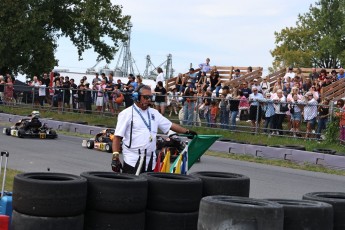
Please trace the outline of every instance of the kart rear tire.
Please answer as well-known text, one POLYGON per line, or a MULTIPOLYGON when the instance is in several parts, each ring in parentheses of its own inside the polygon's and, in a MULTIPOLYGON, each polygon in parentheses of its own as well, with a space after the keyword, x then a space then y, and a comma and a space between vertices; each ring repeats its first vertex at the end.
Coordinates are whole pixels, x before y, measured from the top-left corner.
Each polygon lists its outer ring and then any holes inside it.
POLYGON ((106 152, 110 153, 114 152, 112 150, 112 143, 108 142, 110 143, 106 143, 105 148, 106 152))
POLYGON ((11 134, 11 128, 6 128, 5 133, 6 135, 10 136, 11 134))
POLYGON ((83 230, 84 220, 84 216, 83 214, 75 216, 67 217, 52 217, 32 216, 20 213, 14 210, 13 209, 12 217, 11 230, 35 230, 39 229, 52 230, 71 229, 76 230, 83 230))
POLYGON ((83 214, 86 206, 87 188, 87 181, 84 177, 69 174, 46 172, 47 173, 39 172, 33 172, 18 174, 14 177, 13 188, 13 209, 21 213, 34 216, 57 217, 77 216, 83 214))
POLYGON ((94 147, 94 141, 92 140, 88 140, 86 144, 86 147, 89 149, 93 149, 94 147))
POLYGON ((232 196, 210 196, 202 198, 200 205, 198 220, 198 230, 221 229, 235 229, 258 230, 265 230, 270 229, 279 230, 283 230, 284 213, 282 205, 272 201, 232 196))
POLYGON ((134 175, 109 172, 92 171, 81 173, 81 176, 87 179, 87 209, 92 210, 96 210, 106 212, 129 213, 143 212, 145 210, 147 202, 147 193, 148 183, 146 179, 134 175))
POLYGON ((232 173, 222 172, 203 171, 199 172, 195 172, 190 174, 190 175, 197 177, 201 179, 203 183, 203 197, 207 196, 216 195, 241 196, 239 197, 249 197, 250 189, 250 178, 244 175, 232 173))
POLYGON ((52 139, 53 139, 57 138, 57 134, 55 130, 50 130, 49 134, 50 134, 52 139))
POLYGON ((148 180, 148 190, 147 209, 166 212, 174 212, 178 213, 191 212, 197 211, 199 208, 199 204, 202 197, 202 179, 193 176, 177 174, 163 173, 150 172, 139 175, 148 180))
POLYGON ((23 129, 19 129, 18 132, 18 137, 20 138, 24 138, 25 134, 25 130, 23 129))

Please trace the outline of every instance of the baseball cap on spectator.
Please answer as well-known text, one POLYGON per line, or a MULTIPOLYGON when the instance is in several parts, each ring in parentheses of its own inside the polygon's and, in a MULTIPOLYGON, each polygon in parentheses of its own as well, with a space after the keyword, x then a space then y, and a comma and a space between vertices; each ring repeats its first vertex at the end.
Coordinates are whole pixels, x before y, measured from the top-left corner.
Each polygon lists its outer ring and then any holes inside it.
POLYGON ((292 70, 293 70, 293 67, 291 66, 287 69, 292 70))
POLYGON ((311 96, 313 96, 313 93, 311 92, 307 92, 305 95, 306 97, 311 96))
POLYGON ((262 78, 263 80, 266 79, 266 76, 263 76, 262 78))
POLYGON ((236 69, 235 72, 240 72, 240 69, 236 69))
POLYGON ((229 90, 230 89, 229 86, 223 86, 222 89, 225 90, 229 90))
POLYGON ((256 87, 256 86, 252 86, 252 91, 259 89, 256 87))
POLYGON ((189 71, 194 71, 194 68, 190 68, 189 71))
POLYGON ((268 92, 267 91, 266 96, 271 96, 271 94, 272 93, 268 92))
POLYGON ((252 80, 255 82, 256 82, 259 80, 257 79, 252 80))

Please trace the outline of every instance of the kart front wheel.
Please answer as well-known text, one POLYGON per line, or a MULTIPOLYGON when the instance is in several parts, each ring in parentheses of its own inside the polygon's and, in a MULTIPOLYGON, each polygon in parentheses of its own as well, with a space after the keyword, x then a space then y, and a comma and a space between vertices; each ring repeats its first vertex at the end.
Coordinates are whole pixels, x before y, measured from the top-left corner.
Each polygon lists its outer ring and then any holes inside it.
POLYGON ((112 144, 111 143, 107 143, 105 146, 105 148, 106 152, 111 153, 112 153, 112 144))
POLYGON ((94 147, 94 141, 92 140, 88 140, 86 146, 88 149, 93 149, 94 147))
POLYGON ((10 136, 11 134, 11 129, 10 128, 6 128, 5 133, 6 135, 10 136))

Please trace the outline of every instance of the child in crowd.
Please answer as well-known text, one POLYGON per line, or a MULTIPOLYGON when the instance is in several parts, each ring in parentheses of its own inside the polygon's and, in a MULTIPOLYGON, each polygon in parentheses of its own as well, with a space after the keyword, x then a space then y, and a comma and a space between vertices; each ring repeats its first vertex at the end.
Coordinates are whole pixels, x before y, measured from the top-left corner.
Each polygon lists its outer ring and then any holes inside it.
POLYGON ((177 90, 175 86, 173 86, 172 85, 171 90, 168 94, 168 104, 170 107, 170 112, 169 117, 171 117, 172 113, 173 109, 176 116, 178 113, 177 114, 178 103, 179 99, 178 101, 178 94, 177 90))
POLYGON ((217 117, 219 113, 219 109, 216 101, 215 100, 211 102, 210 109, 210 122, 211 126, 209 127, 215 127, 213 128, 217 127, 216 123, 217 121, 217 117))

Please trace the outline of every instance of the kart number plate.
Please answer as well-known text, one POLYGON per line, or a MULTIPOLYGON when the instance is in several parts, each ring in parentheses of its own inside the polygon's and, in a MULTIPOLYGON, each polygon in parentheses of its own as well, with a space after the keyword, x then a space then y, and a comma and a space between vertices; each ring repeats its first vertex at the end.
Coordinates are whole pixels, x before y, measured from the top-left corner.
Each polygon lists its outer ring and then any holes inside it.
POLYGON ((105 148, 105 144, 104 143, 100 143, 99 148, 99 149, 104 150, 105 148))
POLYGON ((18 136, 18 131, 16 130, 11 130, 11 135, 14 136, 18 136))
POLYGON ((41 139, 45 139, 46 137, 46 133, 39 133, 40 140, 41 139))

